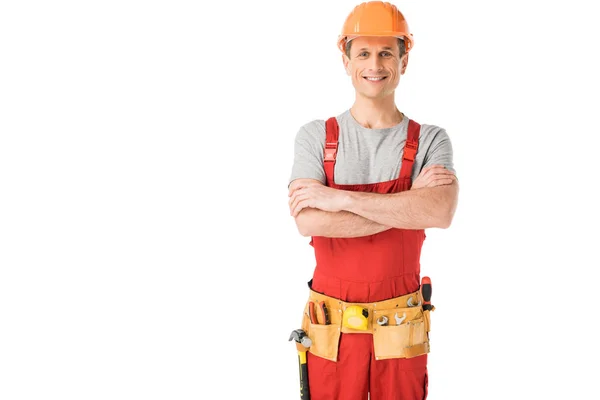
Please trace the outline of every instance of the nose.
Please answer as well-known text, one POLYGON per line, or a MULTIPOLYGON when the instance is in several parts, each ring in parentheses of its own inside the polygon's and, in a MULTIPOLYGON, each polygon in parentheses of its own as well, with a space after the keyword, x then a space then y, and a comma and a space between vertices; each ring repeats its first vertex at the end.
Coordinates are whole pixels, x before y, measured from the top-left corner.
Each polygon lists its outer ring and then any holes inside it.
POLYGON ((376 55, 375 54, 369 61, 369 69, 373 71, 380 71, 382 68, 382 63, 380 57, 379 57, 376 55))

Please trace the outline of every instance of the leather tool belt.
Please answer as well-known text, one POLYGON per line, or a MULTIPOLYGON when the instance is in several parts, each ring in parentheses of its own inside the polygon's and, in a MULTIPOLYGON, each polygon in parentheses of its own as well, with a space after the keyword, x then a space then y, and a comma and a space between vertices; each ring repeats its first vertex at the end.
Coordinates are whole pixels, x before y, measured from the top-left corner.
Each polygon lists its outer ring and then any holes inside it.
POLYGON ((429 353, 430 311, 422 308, 423 299, 420 291, 378 302, 368 303, 356 303, 346 302, 310 290, 309 298, 305 306, 302 322, 302 328, 312 340, 312 344, 308 351, 317 356, 333 361, 337 361, 340 334, 369 333, 373 335, 375 358, 378 360, 394 358, 409 358, 424 354, 429 353), (357 310, 354 306, 362 307, 366 323, 359 329, 354 329, 343 322, 346 309, 357 310), (387 317, 387 325, 379 325, 376 320, 385 321, 387 317), (311 308, 315 307, 316 311, 311 308))

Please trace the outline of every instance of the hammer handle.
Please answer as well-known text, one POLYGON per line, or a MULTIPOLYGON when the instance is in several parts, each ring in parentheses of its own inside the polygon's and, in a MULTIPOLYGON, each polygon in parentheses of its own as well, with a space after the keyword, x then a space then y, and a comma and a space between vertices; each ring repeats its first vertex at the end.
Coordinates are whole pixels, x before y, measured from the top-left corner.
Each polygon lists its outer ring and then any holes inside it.
POLYGON ((300 385, 300 390, 301 400, 310 400, 309 388, 308 383, 308 377, 307 358, 306 351, 300 352, 298 352, 299 358, 299 363, 300 385))

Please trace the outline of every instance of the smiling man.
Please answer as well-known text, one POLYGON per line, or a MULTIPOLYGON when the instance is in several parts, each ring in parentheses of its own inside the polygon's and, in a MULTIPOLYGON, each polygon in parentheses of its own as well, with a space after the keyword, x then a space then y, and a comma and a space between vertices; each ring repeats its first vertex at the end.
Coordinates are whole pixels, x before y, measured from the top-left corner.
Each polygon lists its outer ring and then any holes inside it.
POLYGON ((355 89, 355 99, 350 109, 326 120, 315 120, 302 126, 295 138, 295 155, 289 187, 289 208, 301 235, 312 237, 316 263, 302 320, 302 328, 312 340, 307 359, 310 399, 316 400, 380 400, 421 400, 427 398, 430 313, 434 308, 429 304, 420 274, 420 256, 426 228, 449 228, 457 205, 458 184, 454 169, 451 141, 445 130, 435 125, 418 124, 398 109, 395 103, 395 92, 401 77, 406 71, 413 38, 403 15, 393 4, 381 2, 358 4, 346 19, 338 43, 345 69, 355 89))

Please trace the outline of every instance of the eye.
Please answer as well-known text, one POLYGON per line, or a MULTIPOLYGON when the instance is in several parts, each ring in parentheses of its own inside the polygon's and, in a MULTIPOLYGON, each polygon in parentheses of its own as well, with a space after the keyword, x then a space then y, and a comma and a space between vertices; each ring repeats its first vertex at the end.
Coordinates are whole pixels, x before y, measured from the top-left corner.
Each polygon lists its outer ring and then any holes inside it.
POLYGON ((365 51, 358 54, 359 57, 364 57, 368 56, 368 52, 365 51))
POLYGON ((387 51, 384 51, 380 54, 385 57, 389 57, 393 55, 391 53, 387 51))

